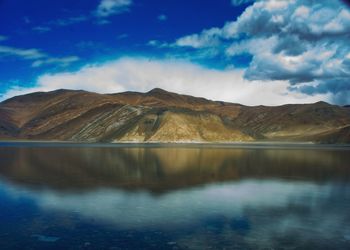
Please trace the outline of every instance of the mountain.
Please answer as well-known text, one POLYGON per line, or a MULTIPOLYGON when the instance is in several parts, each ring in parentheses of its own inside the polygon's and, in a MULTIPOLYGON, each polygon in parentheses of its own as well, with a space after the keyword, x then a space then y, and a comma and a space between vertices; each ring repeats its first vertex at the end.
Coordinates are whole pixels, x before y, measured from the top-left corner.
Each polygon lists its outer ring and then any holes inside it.
POLYGON ((208 100, 203 98, 177 94, 156 88, 146 93, 128 92, 113 94, 100 94, 77 90, 59 90, 48 92, 38 92, 11 98, 0 103, 0 138, 4 140, 13 139, 38 140, 78 141, 87 142, 141 142, 145 141, 178 142, 226 142, 266 140, 271 141, 311 141, 321 143, 350 143, 350 109, 322 102, 311 104, 293 104, 278 106, 246 106, 239 104, 208 100))

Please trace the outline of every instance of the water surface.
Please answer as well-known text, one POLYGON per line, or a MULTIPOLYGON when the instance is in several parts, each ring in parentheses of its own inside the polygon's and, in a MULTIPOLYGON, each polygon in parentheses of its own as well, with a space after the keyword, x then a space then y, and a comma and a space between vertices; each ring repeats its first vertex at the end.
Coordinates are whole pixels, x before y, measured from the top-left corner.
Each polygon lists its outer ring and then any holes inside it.
POLYGON ((103 145, 0 143, 0 249, 289 249, 350 249, 350 150, 345 147, 316 147, 299 145, 278 147, 264 146, 224 146, 220 147, 198 146, 121 145, 115 146, 103 145))

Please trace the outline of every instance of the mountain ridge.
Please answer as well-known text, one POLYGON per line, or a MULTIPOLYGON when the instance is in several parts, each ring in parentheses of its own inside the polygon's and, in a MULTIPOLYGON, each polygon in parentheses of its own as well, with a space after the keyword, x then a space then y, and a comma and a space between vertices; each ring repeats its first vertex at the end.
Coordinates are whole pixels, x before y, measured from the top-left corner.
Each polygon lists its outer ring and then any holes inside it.
POLYGON ((235 142, 265 140, 270 141, 303 141, 319 143, 350 143, 350 112, 349 108, 330 104, 325 102, 318 102, 311 104, 287 104, 279 106, 247 106, 240 104, 209 100, 204 98, 170 92, 159 88, 156 88, 144 93, 131 91, 109 94, 101 94, 80 90, 71 90, 63 89, 47 92, 36 92, 10 98, 0 103, 0 139, 51 140, 86 142, 204 142, 235 142))

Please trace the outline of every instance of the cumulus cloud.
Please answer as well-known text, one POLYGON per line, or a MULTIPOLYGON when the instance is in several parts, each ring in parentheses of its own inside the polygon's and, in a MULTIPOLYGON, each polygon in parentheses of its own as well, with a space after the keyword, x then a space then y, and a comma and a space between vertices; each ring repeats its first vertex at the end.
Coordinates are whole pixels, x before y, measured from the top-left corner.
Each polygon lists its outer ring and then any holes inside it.
POLYGON ((349 43, 350 35, 350 10, 340 1, 288 0, 265 0, 256 2, 250 6, 234 22, 228 22, 221 28, 216 27, 202 31, 201 33, 189 35, 176 40, 175 45, 181 47, 191 47, 197 49, 219 48, 223 54, 230 57, 246 53, 252 54, 252 60, 244 75, 247 80, 284 80, 289 82, 291 89, 311 95, 322 93, 330 93, 333 97, 332 101, 336 103, 350 102, 350 99, 338 98, 340 96, 350 96, 350 78, 349 55, 350 47, 349 43), (303 86, 306 83, 312 83, 312 88, 303 86))
POLYGON ((113 15, 119 14, 123 12, 127 11, 132 3, 132 0, 102 0, 99 4, 96 11, 96 16, 104 18, 113 15))
POLYGON ((280 81, 265 83, 258 81, 249 81, 243 78, 244 71, 236 69, 219 70, 209 69, 199 65, 184 61, 172 60, 151 60, 147 58, 120 58, 120 59, 108 62, 98 65, 88 65, 75 72, 68 72, 53 74, 44 74, 38 78, 35 87, 29 88, 14 87, 2 96, 4 99, 17 95, 37 91, 49 91, 62 88, 71 89, 82 89, 102 93, 112 93, 132 90, 137 91, 148 91, 153 88, 158 87, 171 91, 186 94, 205 97, 210 99, 227 101, 246 104, 247 105, 274 105, 288 103, 306 103, 319 101, 327 98, 327 94, 323 94, 312 96, 305 94, 295 92, 288 89, 289 84, 285 81, 280 81))
POLYGON ((0 45, 0 57, 6 56, 10 56, 19 58, 23 60, 28 60, 33 61, 32 63, 32 67, 38 67, 43 65, 52 64, 58 65, 61 66, 67 66, 73 62, 77 61, 80 59, 76 56, 60 57, 53 57, 43 52, 38 49, 33 48, 29 49, 25 49, 8 46, 4 46, 0 45))

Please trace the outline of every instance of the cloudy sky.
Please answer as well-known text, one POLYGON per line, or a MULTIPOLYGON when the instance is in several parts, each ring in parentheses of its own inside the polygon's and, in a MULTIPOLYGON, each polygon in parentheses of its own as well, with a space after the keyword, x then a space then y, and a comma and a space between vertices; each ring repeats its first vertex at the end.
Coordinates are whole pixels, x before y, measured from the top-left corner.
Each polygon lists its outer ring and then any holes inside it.
POLYGON ((275 105, 289 103, 308 103, 322 100, 341 105, 350 103, 350 6, 347 1, 335 0, 196 0, 49 0, 0 0, 0 101, 15 95, 36 91, 48 91, 60 88, 81 89, 103 93, 127 91, 146 91, 158 87, 171 91, 250 105, 275 105))

